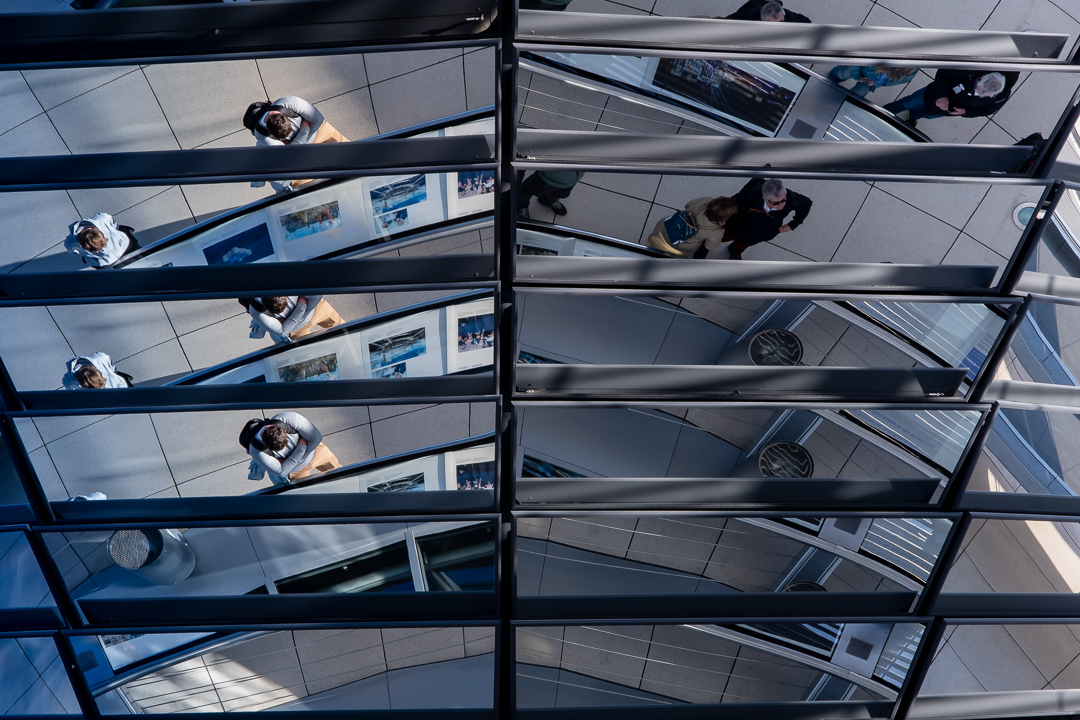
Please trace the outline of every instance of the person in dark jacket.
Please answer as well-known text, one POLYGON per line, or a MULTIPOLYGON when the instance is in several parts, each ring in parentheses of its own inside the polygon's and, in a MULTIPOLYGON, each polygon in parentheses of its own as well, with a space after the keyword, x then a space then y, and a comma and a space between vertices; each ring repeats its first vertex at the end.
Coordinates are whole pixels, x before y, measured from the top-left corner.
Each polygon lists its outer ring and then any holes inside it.
POLYGON ((804 222, 810 211, 813 202, 807 197, 785 188, 781 180, 757 178, 749 181, 733 198, 738 206, 738 211, 726 222, 723 243, 730 243, 729 252, 731 259, 742 259, 742 253, 750 246, 769 241, 781 233, 792 231, 804 222), (794 216, 788 223, 785 218, 793 212, 794 216))
POLYGON ((749 0, 737 10, 723 19, 780 22, 811 23, 807 16, 785 9, 783 3, 776 0, 749 0))
POLYGON ((990 72, 949 69, 938 69, 933 81, 923 89, 885 105, 884 109, 896 114, 908 110, 910 120, 942 117, 948 115, 971 117, 979 117, 991 115, 1001 108, 1008 99, 1019 78, 1019 72, 990 72))
POLYGON ((519 184, 517 203, 518 210, 517 217, 524 220, 530 219, 529 206, 534 196, 540 204, 549 208, 558 216, 566 215, 568 210, 561 200, 569 196, 573 188, 584 176, 585 172, 556 170, 552 171, 543 170, 532 173, 519 184))

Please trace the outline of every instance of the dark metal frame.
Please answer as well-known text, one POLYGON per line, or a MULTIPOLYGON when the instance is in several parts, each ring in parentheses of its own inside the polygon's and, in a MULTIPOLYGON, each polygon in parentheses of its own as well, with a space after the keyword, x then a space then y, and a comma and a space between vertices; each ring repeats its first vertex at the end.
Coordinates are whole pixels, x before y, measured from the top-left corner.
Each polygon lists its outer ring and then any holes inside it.
MULTIPOLYGON (((158 388, 99 393, 19 393, 0 364, 0 435, 8 447, 34 517, 24 530, 55 599, 63 630, 53 634, 85 717, 101 716, 76 666, 69 636, 104 631, 189 629, 196 624, 247 629, 342 626, 444 624, 496 626, 498 658, 494 710, 440 711, 439 717, 531 718, 535 720, 651 720, 655 718, 808 718, 859 711, 904 720, 914 701, 946 622, 983 622, 997 618, 1056 620, 1080 617, 1080 604, 1069 596, 941 596, 940 590, 974 513, 1073 521, 1080 517, 1080 499, 963 492, 998 407, 985 416, 943 495, 937 513, 867 503, 828 515, 917 513, 955 518, 955 525, 919 601, 911 611, 885 613, 901 598, 847 599, 832 594, 828 608, 807 604, 806 596, 745 597, 723 616, 694 598, 518 599, 515 586, 516 517, 573 514, 581 508, 524 508, 516 503, 513 447, 518 406, 532 399, 517 395, 513 287, 627 287, 627 275, 534 281, 515 275, 536 259, 514 257, 515 171, 558 167, 743 176, 766 172, 776 176, 1012 183, 1031 184, 1030 176, 999 172, 1027 153, 1021 148, 827 146, 789 141, 613 136, 588 133, 515 132, 517 47, 523 47, 513 0, 498 0, 501 23, 476 36, 461 24, 477 5, 428 0, 406 7, 395 1, 326 0, 316 3, 260 3, 6 17, 0 33, 0 64, 13 68, 344 53, 376 49, 496 46, 496 138, 382 139, 336 148, 241 149, 0 160, 0 190, 140 185, 265 177, 344 177, 402 168, 495 168, 499 191, 494 223, 501 241, 497 255, 413 260, 283 264, 242 268, 179 268, 111 273, 70 273, 0 279, 0 306, 225 297, 287 287, 298 291, 493 287, 499 312, 495 375, 401 380, 389 390, 384 383, 335 383, 335 391, 225 388, 158 388), (496 402, 499 475, 493 517, 473 506, 413 509, 420 518, 498 517, 498 592, 481 608, 469 597, 362 603, 379 617, 356 622, 355 602, 347 598, 222 598, 200 603, 165 601, 138 608, 129 603, 94 605, 93 612, 124 612, 122 621, 88 630, 40 536, 45 531, 109 526, 121 521, 166 522, 178 512, 199 514, 189 525, 243 518, 243 523, 326 521, 348 510, 375 519, 371 508, 296 503, 288 510, 277 496, 197 501, 118 501, 56 507, 48 503, 13 424, 14 418, 48 415, 325 404, 423 402, 496 402), (928 624, 918 655, 895 703, 791 704, 721 707, 517 710, 513 669, 516 627, 571 622, 743 622, 755 618, 834 621, 843 613, 853 621, 922 621, 928 624)), ((829 29, 838 43, 825 55, 805 46, 804 28, 776 27, 751 46, 740 23, 737 46, 712 54, 800 61, 831 58, 871 64, 877 54, 858 45, 872 35, 861 29, 829 29)), ((654 28, 706 27, 703 41, 734 40, 731 23, 623 18, 616 39, 638 52, 662 53, 665 41, 654 28)), ((1004 396, 1080 408, 1080 390, 993 386, 984 370, 963 407, 1004 396)), ((1028 228, 997 291, 1002 298, 1012 293, 1063 189, 1058 183, 1041 200, 1045 216, 1028 228)), ((1064 70, 1063 61, 1024 57, 990 61, 939 51, 940 66, 1001 66, 1064 70)), ((55 614, 0 609, 0 626, 25 636, 52 629, 55 614)), ((1076 103, 1062 116, 1031 176, 1046 178, 1080 111, 1076 103)), ((686 284, 668 276, 635 284, 637 291, 717 290, 717 276, 686 284)), ((989 294, 983 283, 951 283, 935 290, 959 297, 989 294)), ((775 517, 806 512, 811 506, 772 501, 755 508, 775 517)), ((926 296, 926 273, 918 268, 896 293, 926 296)), ((911 37, 926 40, 978 39, 978 34, 915 30, 911 37)), ((562 33, 554 40, 595 50, 606 43, 562 33)), ((849 280, 823 289, 853 297, 873 289, 852 286, 849 280)), ((525 32, 559 16, 522 12, 525 32)), ((1000 358, 1023 310, 999 339, 988 366, 1000 358)), ((367 712, 373 718, 420 718, 429 712, 367 712)), ((710 267, 663 259, 672 270, 710 267)), ((388 506, 379 518, 398 517, 405 508, 388 506)), ((807 289, 781 280, 777 292, 807 289)), ((616 400, 605 395, 585 402, 601 406, 616 400)), ((778 395, 772 401, 787 408, 791 399, 778 395)))

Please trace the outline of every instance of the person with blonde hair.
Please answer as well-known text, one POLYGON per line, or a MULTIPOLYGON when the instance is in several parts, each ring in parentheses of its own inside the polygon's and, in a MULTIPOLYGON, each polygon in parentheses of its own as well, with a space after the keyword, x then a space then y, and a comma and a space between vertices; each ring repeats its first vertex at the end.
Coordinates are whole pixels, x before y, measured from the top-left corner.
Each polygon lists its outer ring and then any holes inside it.
POLYGON ((858 66, 840 65, 833 68, 828 75, 828 79, 838 85, 847 80, 856 80, 855 85, 849 89, 857 95, 864 98, 871 92, 881 87, 905 84, 911 81, 919 69, 912 67, 858 66))
POLYGON ((682 241, 674 240, 670 237, 666 227, 672 218, 663 218, 657 223, 652 234, 647 237, 645 245, 679 258, 703 258, 710 251, 718 247, 723 238, 725 223, 734 215, 738 208, 737 203, 731 198, 722 196, 713 198, 703 197, 691 200, 685 204, 685 212, 689 214, 695 231, 690 237, 682 241))

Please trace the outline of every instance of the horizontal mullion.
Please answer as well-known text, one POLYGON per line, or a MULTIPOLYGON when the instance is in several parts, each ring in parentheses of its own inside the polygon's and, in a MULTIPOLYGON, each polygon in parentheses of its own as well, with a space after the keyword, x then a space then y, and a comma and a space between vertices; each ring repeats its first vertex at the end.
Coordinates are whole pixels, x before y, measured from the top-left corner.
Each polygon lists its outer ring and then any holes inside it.
POLYGON ((984 294, 991 284, 997 269, 991 266, 957 265, 928 266, 872 263, 817 263, 770 261, 743 261, 735 264, 725 260, 696 260, 669 258, 620 258, 520 256, 516 260, 517 286, 598 287, 640 288, 687 287, 713 290, 732 289, 815 291, 841 290, 879 294, 899 292, 961 294, 977 293, 984 294))
POLYGON ((495 593, 471 592, 431 592, 425 593, 346 594, 218 596, 123 599, 82 599, 77 602, 91 625, 119 625, 137 627, 160 625, 165 618, 169 623, 182 624, 191 623, 209 626, 232 623, 293 622, 298 618, 316 621, 357 620, 390 622, 432 619, 451 620, 473 620, 495 618, 495 593))
POLYGON ((519 38, 524 42, 555 42, 596 47, 608 51, 612 48, 647 48, 650 55, 662 54, 666 50, 707 52, 718 49, 748 53, 788 53, 818 57, 851 57, 958 61, 969 60, 999 63, 1017 62, 1066 63, 1068 34, 977 31, 918 28, 900 28, 791 23, 765 24, 708 18, 648 17, 586 13, 564 13, 558 16, 534 9, 519 12, 519 38))
POLYGON ((343 177, 374 173, 419 172, 440 172, 490 166, 494 163, 494 136, 479 134, 429 138, 372 139, 345 143, 325 143, 288 146, 199 149, 117 153, 16 157, 0 158, 0 191, 8 191, 141 186, 181 183, 185 184, 259 180, 270 178, 290 179, 343 177))
POLYGON ((516 483, 517 503, 521 505, 602 506, 620 507, 631 505, 673 507, 709 504, 751 504, 769 506, 816 507, 829 508, 857 506, 863 508, 879 504, 888 507, 909 504, 916 507, 928 504, 939 485, 939 480, 932 478, 897 479, 758 478, 517 478, 516 483))
POLYGON ((0 307, 51 304, 94 303, 114 303, 120 301, 231 298, 260 295, 266 292, 301 294, 312 293, 321 294, 434 289, 433 285, 463 285, 462 290, 494 283, 495 267, 494 256, 489 254, 461 254, 448 256, 381 258, 319 262, 259 263, 239 265, 84 271, 47 274, 9 274, 0 276, 0 307))
POLYGON ((1073 520, 1080 520, 1080 497, 1049 494, 1042 495, 1026 493, 967 491, 962 496, 958 509, 973 513, 1007 513, 1019 515, 1051 516, 1055 517, 1073 515, 1078 516, 1073 520))
POLYGON ((926 401, 931 396, 949 397, 955 394, 967 372, 966 368, 913 368, 716 366, 683 365, 517 365, 516 384, 519 393, 541 394, 545 397, 603 396, 634 399, 743 398, 758 396, 815 398, 880 399, 886 402, 907 399, 926 401))
POLYGON ((1045 408, 1053 408, 1071 411, 1080 411, 1080 387, 1018 381, 994 380, 988 387, 982 399, 986 403, 997 401, 1010 404, 1015 403, 1017 407, 1031 410, 1045 408))
MULTIPOLYGON (((17 628, 21 631, 44 630, 51 630, 65 628, 65 623, 56 607, 36 607, 34 608, 18 608, 0 609, 0 627, 7 628, 17 628)), ((14 577, 9 577, 5 582, 15 582, 14 577)))
POLYGON ((1030 620, 1057 619, 1075 622, 1080 616, 1080 595, 1073 593, 943 593, 938 596, 930 612, 934 615, 951 619, 962 619, 1015 622, 1019 619, 1030 620))
POLYGON ((494 381, 490 374, 466 375, 387 379, 338 380, 331 383, 296 383, 234 384, 107 389, 90 392, 36 391, 18 393, 24 409, 30 413, 71 414, 105 411, 116 413, 131 412, 164 412, 181 407, 187 410, 216 410, 237 409, 241 406, 273 407, 301 407, 334 405, 381 404, 386 401, 396 404, 409 403, 480 402, 492 400, 495 392, 494 381))
POLYGON ((211 497, 105 500, 88 503, 56 502, 51 504, 59 522, 107 524, 129 522, 174 522, 180 517, 186 522, 197 520, 243 521, 251 519, 322 518, 350 516, 350 522, 370 517, 472 514, 491 512, 494 504, 492 490, 458 490, 452 491, 405 493, 292 493, 211 497))
POLYGON ((1030 148, 1023 146, 1002 146, 901 142, 825 142, 814 140, 721 137, 711 136, 631 134, 626 133, 546 130, 520 128, 516 130, 518 157, 530 161, 570 164, 585 169, 610 169, 645 164, 650 172, 676 173, 690 168, 724 170, 732 174, 760 173, 768 166, 770 175, 782 176, 783 171, 812 171, 824 174, 867 173, 889 173, 946 176, 1023 177, 1008 172, 1028 155, 1030 148))
POLYGON ((732 592, 706 595, 669 595, 581 596, 517 597, 514 615, 517 620, 552 620, 590 618, 601 618, 609 620, 646 618, 679 622, 706 622, 720 618, 735 619, 739 622, 775 621, 779 618, 788 618, 801 623, 804 617, 827 622, 829 618, 877 618, 889 616, 906 616, 917 598, 914 592, 753 593, 732 592))
POLYGON ((472 44, 485 36, 494 40, 494 32, 483 33, 496 3, 486 0, 416 0, 407 4, 394 0, 319 0, 314 2, 210 4, 181 7, 134 8, 76 12, 6 15, 0 27, 0 64, 13 65, 90 63, 103 60, 166 59, 258 52, 315 51, 347 47, 362 51, 364 45, 382 46, 403 40, 415 45, 442 44, 454 41, 472 44))

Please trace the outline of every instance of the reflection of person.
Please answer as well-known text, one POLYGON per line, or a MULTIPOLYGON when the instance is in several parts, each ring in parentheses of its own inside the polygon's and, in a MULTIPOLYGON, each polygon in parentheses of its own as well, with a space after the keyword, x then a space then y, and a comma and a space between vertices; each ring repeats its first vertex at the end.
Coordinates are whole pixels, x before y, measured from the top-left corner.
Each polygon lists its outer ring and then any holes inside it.
POLYGON ((573 188, 585 173, 574 171, 536 171, 524 179, 519 186, 517 204, 518 209, 517 218, 525 220, 530 219, 529 206, 534 195, 540 204, 550 208, 558 216, 567 215, 567 209, 560 200, 569 196, 573 188))
MULTIPOLYGON (((322 113, 309 102, 296 96, 286 96, 265 107, 252 121, 252 131, 258 145, 265 146, 334 142, 348 142, 350 141, 326 121, 322 113)), ((311 180, 300 180, 286 181, 272 180, 271 184, 277 192, 284 192, 311 182, 311 180)), ((252 187, 260 187, 264 182, 254 181, 252 187)))
POLYGON ((281 412, 262 424, 248 439, 248 452, 253 458, 250 468, 249 479, 261 479, 264 470, 275 485, 286 485, 317 472, 326 472, 342 465, 322 441, 324 436, 307 418, 295 412, 281 412))
POLYGON ((841 65, 833 68, 828 75, 828 79, 835 83, 840 84, 846 80, 857 80, 851 90, 860 97, 864 97, 877 88, 909 83, 914 77, 918 69, 909 67, 865 66, 855 66, 841 65))
POLYGON ((697 230, 690 238, 677 245, 672 245, 665 229, 665 217, 657 223, 652 234, 644 241, 647 246, 680 258, 705 257, 708 252, 719 246, 723 238, 725 225, 739 208, 733 199, 726 197, 709 198, 703 197, 687 202, 684 209, 693 216, 693 222, 697 230))
POLYGON ((240 298, 241 303, 252 317, 252 329, 259 328, 270 334, 275 343, 283 344, 322 330, 332 328, 344 322, 334 308, 321 296, 279 296, 259 298, 240 298))
POLYGON ((117 224, 111 215, 104 213, 99 213, 91 218, 79 220, 69 226, 69 235, 64 243, 66 249, 82 258, 83 262, 99 268, 111 265, 123 256, 136 251, 140 247, 130 227, 117 224))
POLYGON ((106 353, 98 352, 87 356, 78 356, 69 361, 67 371, 63 377, 62 382, 63 387, 68 390, 87 389, 107 389, 132 387, 131 376, 116 370, 110 357, 106 353))
POLYGON ((519 0, 519 9, 526 10, 538 10, 561 11, 565 10, 572 0, 519 0))
POLYGON ((739 209, 727 222, 723 242, 730 243, 729 250, 731 259, 742 259, 742 252, 750 246, 771 240, 778 234, 795 230, 808 216, 813 202, 808 197, 786 189, 780 180, 757 178, 749 181, 734 197, 739 209), (785 218, 794 211, 794 216, 790 222, 785 222, 785 218))
POLYGON ((780 22, 811 23, 810 19, 806 16, 786 9, 781 1, 773 0, 748 0, 737 10, 723 19, 780 22))
POLYGON ((910 121, 927 118, 936 118, 948 115, 971 117, 981 117, 991 115, 1001 108, 1011 95, 1011 91, 1019 79, 1019 72, 989 72, 948 69, 938 69, 933 81, 924 88, 884 106, 886 110, 898 115, 906 110, 910 121))

